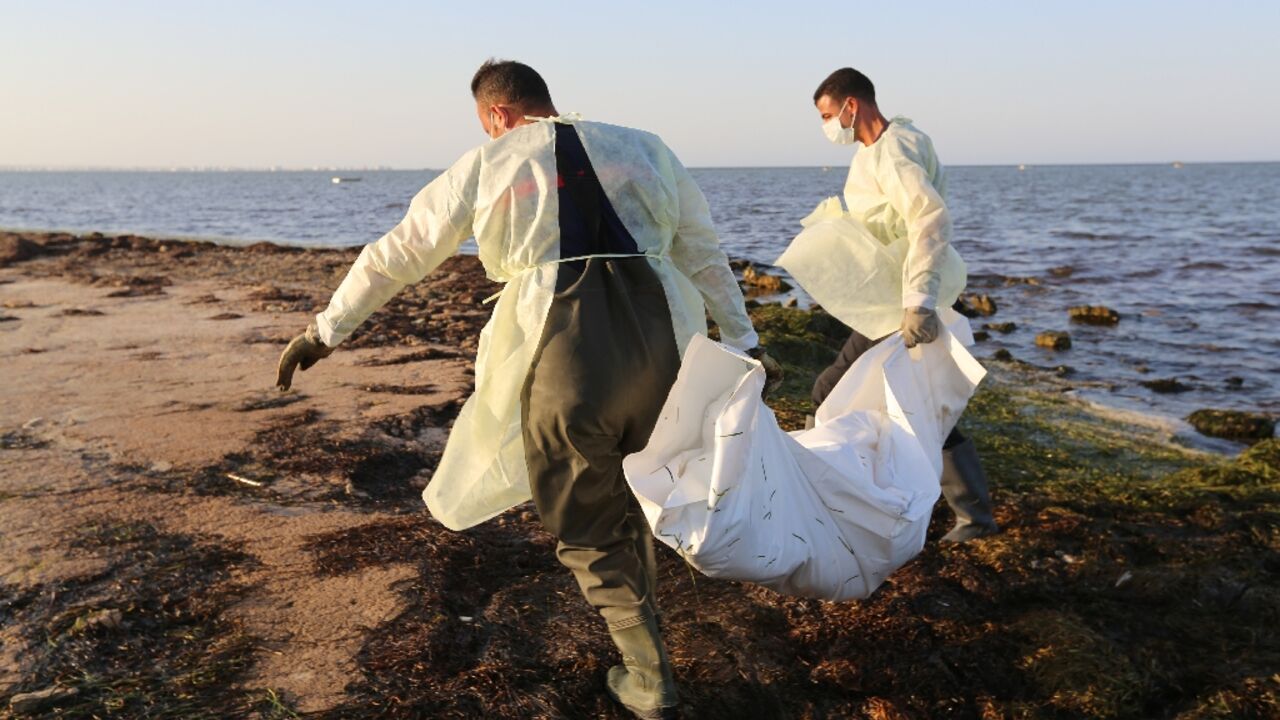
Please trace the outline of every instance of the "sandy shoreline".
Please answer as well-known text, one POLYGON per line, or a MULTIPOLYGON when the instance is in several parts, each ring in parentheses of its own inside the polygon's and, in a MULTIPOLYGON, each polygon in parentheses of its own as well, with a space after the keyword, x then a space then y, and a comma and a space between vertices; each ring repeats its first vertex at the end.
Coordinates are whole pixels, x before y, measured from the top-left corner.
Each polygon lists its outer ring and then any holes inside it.
MULTIPOLYGON (((223 249, 210 245, 129 239, 58 246, 54 235, 53 253, 0 272, 4 314, 18 319, 3 323, 4 362, 6 381, 0 427, 38 446, 7 459, 0 517, 0 579, 19 588, 80 575, 103 565, 100 557, 66 557, 54 537, 109 514, 112 523, 150 523, 161 533, 213 535, 262 561, 235 581, 263 589, 235 610, 248 630, 267 644, 305 638, 318 648, 300 656, 266 655, 258 670, 264 683, 308 699, 298 709, 327 708, 352 674, 359 627, 374 624, 396 608, 392 585, 406 577, 405 568, 382 568, 324 583, 306 582, 303 537, 349 528, 411 510, 447 434, 443 427, 412 427, 390 454, 360 449, 387 436, 380 428, 428 409, 447 417, 471 389, 469 352, 479 326, 475 315, 447 312, 420 325, 374 322, 322 371, 300 375, 297 391, 282 395, 274 389, 274 363, 283 342, 305 325, 317 299, 354 258, 353 253, 223 249), (347 442, 372 471, 412 455, 422 458, 409 486, 387 496, 378 489, 403 477, 373 479, 367 488, 314 461, 308 471, 281 478, 254 456, 255 441, 308 416, 329 449, 347 442), (225 497, 157 494, 145 486, 166 485, 189 473, 203 473, 225 497), (267 489, 265 504, 245 506, 235 494, 259 491, 251 482, 267 489), (444 342, 406 342, 406 334, 424 325, 444 342)), ((473 260, 462 259, 435 290, 445 294, 488 289, 473 260)), ((297 465, 325 449, 305 446, 265 448, 262 453, 290 454, 297 465)), ((22 646, 6 636, 6 655, 22 646)), ((11 664, 0 681, 16 682, 11 664)))
MULTIPOLYGON (((77 690, 63 706, 101 713, 289 717, 415 716, 621 717, 598 690, 611 656, 606 635, 552 555, 553 544, 526 507, 466 533, 449 533, 427 516, 419 501, 460 403, 471 389, 474 346, 489 309, 478 302, 494 291, 474 257, 452 258, 430 281, 408 289, 285 395, 272 388, 278 351, 325 302, 357 252, 56 234, 27 234, 0 280, 0 448, 0 696, 55 686, 77 690)), ((1009 395, 1028 383, 1015 367, 1002 370, 971 412, 994 482, 1004 535, 972 548, 929 548, 870 601, 839 605, 777 596, 758 588, 692 578, 674 555, 664 552, 661 564, 672 654, 691 709, 698 717, 879 717, 1055 713, 1136 716, 1153 707, 1193 709, 1217 701, 1249 710, 1274 701, 1275 642, 1232 635, 1275 616, 1277 546, 1274 480, 1246 485, 1262 495, 1190 493, 1163 516, 1152 498, 1172 498, 1164 475, 1199 467, 1205 459, 1170 445, 1157 430, 1122 426, 1053 396, 1009 395), (1096 678, 1137 671, 1165 632, 1139 617, 1192 591, 1202 596, 1188 648, 1219 632, 1231 642, 1202 652, 1217 670, 1191 667, 1199 681, 1167 668, 1119 688, 1096 678), (1036 651, 1101 654, 1084 675, 1058 672, 1036 651), (1212 558, 1204 578, 1190 576, 1189 556, 1212 558), (1218 514, 1187 522, 1190 508, 1218 514), (1205 588, 1232 586, 1227 600, 1205 588), (1075 452, 1093 464, 1065 464, 1075 452)), ((752 310, 770 345, 799 370, 777 410, 786 423, 803 417, 802 375, 825 362, 841 330, 816 316, 772 306, 752 310)), ((939 510, 930 537, 943 533, 947 513, 939 510)))

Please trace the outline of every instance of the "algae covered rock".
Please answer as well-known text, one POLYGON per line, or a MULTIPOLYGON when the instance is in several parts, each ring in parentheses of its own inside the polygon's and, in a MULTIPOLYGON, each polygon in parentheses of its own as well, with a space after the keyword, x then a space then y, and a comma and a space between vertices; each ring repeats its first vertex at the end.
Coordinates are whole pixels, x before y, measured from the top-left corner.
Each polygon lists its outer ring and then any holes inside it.
POLYGON ((1019 285, 1038 286, 1042 284, 1038 278, 1034 277, 1005 276, 1003 280, 1005 287, 1011 287, 1019 285))
POLYGON ((1055 350, 1065 350, 1071 348, 1071 340, 1068 333, 1060 331, 1046 331, 1038 334, 1035 341, 1037 346, 1043 347, 1055 350))
POLYGON ((968 318, 986 317, 996 314, 998 309, 994 300, 987 293, 968 293, 960 296, 952 307, 958 312, 968 318))
POLYGON ((1192 386, 1185 383, 1175 378, 1166 378, 1139 382, 1140 385, 1157 393, 1165 394, 1186 392, 1192 390, 1192 386))
POLYGON ((29 259, 41 253, 43 249, 40 245, 26 238, 11 234, 2 234, 0 238, 0 267, 13 263, 29 259))
POLYGON ((1071 321, 1093 325, 1111 326, 1120 323, 1121 316, 1116 310, 1103 306, 1090 306, 1086 305, 1072 307, 1067 310, 1071 321))
POLYGON ((1257 413, 1231 410, 1201 409, 1190 414, 1186 419, 1199 432, 1208 436, 1243 441, 1256 441, 1271 438, 1275 435, 1275 421, 1270 417, 1257 413))
POLYGON ((1260 441, 1229 462, 1208 465, 1187 469, 1174 477, 1191 484, 1213 486, 1247 486, 1258 487, 1280 483, 1280 439, 1272 438, 1260 441))
POLYGON ((983 325, 985 329, 1001 333, 1002 334, 1009 334, 1017 329, 1016 323, 1012 322, 1006 322, 992 323, 990 322, 983 325))
POLYGON ((1260 471, 1267 472, 1274 476, 1280 474, 1280 438, 1273 437, 1259 442, 1241 454, 1237 462, 1251 464, 1260 471))
POLYGON ((812 366, 810 371, 819 371, 832 361, 851 331, 835 318, 820 309, 807 311, 770 304, 751 308, 750 316, 763 344, 769 348, 771 353, 783 358, 787 361, 812 366))
POLYGON ((765 291, 777 293, 789 291, 792 287, 779 277, 758 270, 753 266, 748 266, 743 271, 743 281, 748 285, 765 291))

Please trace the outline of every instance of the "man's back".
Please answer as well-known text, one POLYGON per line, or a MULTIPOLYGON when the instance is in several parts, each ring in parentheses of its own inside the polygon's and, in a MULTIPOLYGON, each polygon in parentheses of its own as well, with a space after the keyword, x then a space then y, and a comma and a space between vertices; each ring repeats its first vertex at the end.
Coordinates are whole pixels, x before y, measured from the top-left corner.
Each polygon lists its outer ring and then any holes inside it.
POLYGON ((501 138, 469 152, 448 173, 460 200, 470 207, 474 234, 487 268, 497 280, 522 267, 560 259, 558 138, 567 138, 581 161, 594 166, 596 177, 619 223, 629 232, 639 253, 661 253, 669 249, 679 223, 678 184, 670 151, 657 136, 631 128, 577 120, 571 124, 540 122, 514 129, 501 138), (575 132, 565 136, 563 127, 575 132))

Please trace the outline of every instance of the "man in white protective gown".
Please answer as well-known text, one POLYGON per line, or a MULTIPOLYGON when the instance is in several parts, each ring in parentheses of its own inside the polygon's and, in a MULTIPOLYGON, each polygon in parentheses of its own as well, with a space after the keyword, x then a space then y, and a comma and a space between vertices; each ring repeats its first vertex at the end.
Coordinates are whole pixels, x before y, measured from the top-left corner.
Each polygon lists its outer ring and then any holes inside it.
POLYGON ((950 307, 963 286, 965 269, 951 246, 940 167, 927 138, 902 120, 887 123, 875 108, 872 84, 854 70, 835 73, 816 95, 828 135, 837 142, 864 141, 849 178, 847 213, 838 199, 828 200, 800 223, 805 227, 778 261, 821 306, 855 331, 837 363, 819 379, 812 426, 797 432, 782 432, 773 413, 759 398, 765 375, 748 357, 699 337, 692 342, 647 447, 623 460, 627 478, 657 536, 707 576, 757 583, 782 593, 838 601, 866 598, 923 548, 933 508, 944 489, 961 522, 948 539, 961 540, 994 531, 984 481, 970 444, 959 445, 954 426, 986 372, 965 348, 974 341, 967 320, 950 307))
MULTIPOLYGON (((898 299, 876 297, 878 284, 868 279, 860 287, 848 282, 829 291, 844 297, 827 297, 820 291, 810 291, 828 311, 842 304, 863 307, 855 311, 867 324, 854 329, 833 364, 818 376, 813 389, 814 405, 820 405, 856 360, 893 329, 899 329, 907 347, 934 342, 940 333, 939 312, 951 313, 950 307, 963 287, 963 264, 950 245, 952 222, 945 202, 946 176, 930 139, 903 116, 887 120, 878 109, 872 80, 853 68, 840 68, 823 81, 814 94, 814 103, 823 121, 823 131, 834 144, 863 146, 855 153, 844 189, 848 242, 858 231, 879 241, 878 252, 901 253, 896 259, 902 266, 900 281, 901 321, 895 327, 873 321, 876 312, 895 312, 892 308, 869 309, 873 303, 898 299)), ((953 429, 944 444, 941 491, 957 518, 953 529, 944 536, 943 542, 963 542, 996 532, 987 481, 972 441, 953 429)), ((796 267, 797 280, 809 291, 800 269, 796 267)), ((787 267, 786 256, 779 262, 787 267)))
POLYGON ((407 284, 423 279, 473 236, 488 276, 506 285, 481 336, 476 364, 476 390, 458 415, 439 466, 423 495, 429 510, 447 527, 457 530, 478 524, 532 497, 544 526, 558 538, 557 558, 572 571, 587 601, 601 613, 624 662, 608 671, 607 692, 638 717, 673 717, 678 697, 657 622, 652 535, 623 477, 622 457, 645 447, 690 340, 707 332, 707 310, 718 324, 723 342, 746 353, 776 387, 782 369, 763 352, 711 222, 705 197, 671 150, 654 134, 558 114, 544 80, 527 64, 490 60, 476 72, 471 86, 481 127, 493 140, 470 151, 415 196, 402 223, 362 251, 323 313, 283 351, 277 383, 287 390, 295 368, 305 369, 331 353, 352 331, 407 284))

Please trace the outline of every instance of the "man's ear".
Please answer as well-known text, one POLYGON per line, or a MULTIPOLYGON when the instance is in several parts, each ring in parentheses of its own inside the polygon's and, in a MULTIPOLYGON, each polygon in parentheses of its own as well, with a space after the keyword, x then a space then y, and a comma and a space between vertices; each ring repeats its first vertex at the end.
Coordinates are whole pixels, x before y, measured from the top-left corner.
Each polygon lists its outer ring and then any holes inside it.
POLYGON ((493 109, 495 114, 500 121, 504 132, 511 130, 514 126, 514 113, 510 107, 494 105, 493 109))

